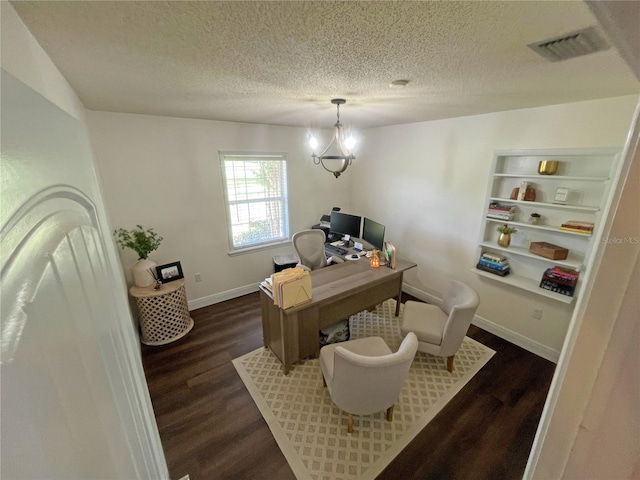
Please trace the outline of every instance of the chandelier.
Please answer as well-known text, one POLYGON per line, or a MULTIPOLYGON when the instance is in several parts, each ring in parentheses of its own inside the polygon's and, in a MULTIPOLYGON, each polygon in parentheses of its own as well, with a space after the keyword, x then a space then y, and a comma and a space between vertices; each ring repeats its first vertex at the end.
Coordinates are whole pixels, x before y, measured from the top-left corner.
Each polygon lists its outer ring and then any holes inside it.
POLYGON ((337 120, 334 126, 334 135, 328 146, 317 156, 315 150, 318 144, 317 139, 312 136, 309 139, 309 144, 312 149, 312 158, 315 165, 321 165, 326 170, 330 172, 337 178, 345 171, 355 157, 349 150, 355 145, 355 139, 349 135, 345 135, 343 126, 340 122, 340 106, 346 103, 346 99, 332 99, 331 103, 337 106, 337 120), (333 165, 338 161, 336 168, 329 168, 326 164, 333 165), (330 152, 331 147, 334 147, 335 152, 330 152))

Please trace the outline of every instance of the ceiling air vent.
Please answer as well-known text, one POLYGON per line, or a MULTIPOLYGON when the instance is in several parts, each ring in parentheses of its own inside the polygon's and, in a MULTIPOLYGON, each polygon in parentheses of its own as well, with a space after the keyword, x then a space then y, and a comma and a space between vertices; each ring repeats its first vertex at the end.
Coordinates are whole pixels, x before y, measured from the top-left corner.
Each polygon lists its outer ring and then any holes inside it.
POLYGON ((608 49, 609 45, 597 32, 594 26, 585 29, 558 37, 530 44, 527 46, 537 53, 550 61, 560 61, 608 49))

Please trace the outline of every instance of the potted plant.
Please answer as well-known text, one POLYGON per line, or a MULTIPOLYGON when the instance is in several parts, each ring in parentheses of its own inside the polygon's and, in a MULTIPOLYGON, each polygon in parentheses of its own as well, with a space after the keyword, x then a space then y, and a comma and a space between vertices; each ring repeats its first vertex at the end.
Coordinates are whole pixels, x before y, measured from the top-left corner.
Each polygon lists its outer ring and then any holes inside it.
POLYGON ((500 234, 497 244, 505 248, 509 247, 511 239, 511 234, 516 233, 517 229, 506 224, 503 224, 496 229, 500 234))
POLYGON ((123 248, 129 248, 135 251, 138 256, 138 261, 133 268, 134 281, 136 286, 141 287, 149 286, 154 284, 154 279, 148 270, 155 271, 156 263, 148 259, 149 254, 157 249, 160 245, 163 238, 150 228, 146 230, 140 225, 136 225, 137 229, 128 230, 121 228, 114 231, 117 243, 123 248))
POLYGON ((530 214, 529 223, 533 225, 536 225, 540 223, 541 221, 541 216, 539 213, 535 213, 535 212, 530 214))

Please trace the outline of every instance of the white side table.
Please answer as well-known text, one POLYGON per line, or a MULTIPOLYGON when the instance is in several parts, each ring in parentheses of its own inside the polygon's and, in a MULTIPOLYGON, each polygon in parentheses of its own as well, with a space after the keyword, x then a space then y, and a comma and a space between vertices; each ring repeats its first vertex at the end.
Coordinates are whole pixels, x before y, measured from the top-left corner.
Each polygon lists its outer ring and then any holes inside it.
POLYGON ((145 287, 130 287, 129 294, 134 297, 140 314, 141 342, 147 345, 163 345, 179 339, 186 335, 192 328, 194 323, 189 314, 187 303, 185 287, 185 278, 161 285, 161 289, 155 290, 153 286, 145 287))

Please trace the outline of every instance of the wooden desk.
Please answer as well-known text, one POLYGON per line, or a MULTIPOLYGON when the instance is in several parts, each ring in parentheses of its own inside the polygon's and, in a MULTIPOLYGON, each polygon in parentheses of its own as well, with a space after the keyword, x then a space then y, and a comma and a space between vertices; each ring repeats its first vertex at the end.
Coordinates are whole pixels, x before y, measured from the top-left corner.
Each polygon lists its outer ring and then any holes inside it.
POLYGON ((348 261, 311 272, 312 282, 312 301, 298 306, 283 310, 273 304, 273 297, 267 289, 261 286, 260 291, 264 345, 270 348, 283 365, 284 374, 287 374, 294 363, 306 357, 319 355, 319 330, 366 309, 372 308, 390 298, 396 298, 397 302, 395 316, 399 315, 403 275, 405 270, 415 267, 415 263, 399 260, 396 269, 385 267, 371 268, 368 259, 363 258, 357 261, 348 261))

